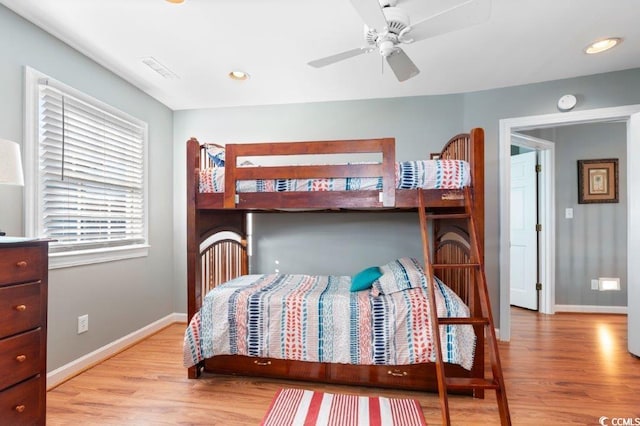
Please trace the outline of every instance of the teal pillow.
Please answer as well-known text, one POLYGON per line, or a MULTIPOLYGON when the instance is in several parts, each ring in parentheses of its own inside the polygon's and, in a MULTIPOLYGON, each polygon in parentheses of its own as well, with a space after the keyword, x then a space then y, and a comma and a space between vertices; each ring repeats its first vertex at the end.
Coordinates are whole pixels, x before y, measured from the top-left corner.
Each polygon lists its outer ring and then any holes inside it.
POLYGON ((359 291, 371 288, 373 283, 382 276, 382 272, 381 272, 379 267, 375 266, 372 266, 361 271, 352 278, 350 291, 353 292, 359 291))

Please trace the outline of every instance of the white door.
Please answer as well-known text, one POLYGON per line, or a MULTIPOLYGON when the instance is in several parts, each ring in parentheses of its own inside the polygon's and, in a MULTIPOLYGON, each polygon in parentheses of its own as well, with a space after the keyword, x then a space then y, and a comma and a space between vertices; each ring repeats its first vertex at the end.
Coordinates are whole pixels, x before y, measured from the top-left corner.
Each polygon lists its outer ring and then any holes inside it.
POLYGON ((536 152, 532 151, 522 154, 511 156, 511 211, 510 216, 511 228, 510 235, 511 239, 510 254, 511 259, 510 276, 510 299, 512 305, 534 310, 538 309, 537 292, 536 288, 538 263, 537 254, 537 239, 536 222, 537 218, 536 185, 536 152))

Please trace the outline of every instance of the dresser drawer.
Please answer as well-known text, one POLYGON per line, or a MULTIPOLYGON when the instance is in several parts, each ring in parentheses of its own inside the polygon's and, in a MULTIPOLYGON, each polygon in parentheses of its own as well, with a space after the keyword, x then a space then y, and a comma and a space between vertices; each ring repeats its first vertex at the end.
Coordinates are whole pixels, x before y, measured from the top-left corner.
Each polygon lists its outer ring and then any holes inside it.
POLYGON ((0 287, 0 337, 4 337, 41 326, 40 325, 41 307, 41 286, 40 282, 31 282, 33 283, 22 284, 11 286, 0 287))
POLYGON ((0 284, 25 282, 41 279, 41 256, 42 250, 38 247, 21 247, 10 250, 3 250, 0 260, 0 284))
POLYGON ((44 423, 44 417, 42 417, 40 387, 44 385, 40 376, 34 378, 0 392, 0 417, 2 424, 13 425, 28 425, 44 423))
POLYGON ((41 330, 38 329, 0 340, 0 370, 2 373, 0 376, 0 390, 38 374, 40 366, 40 354, 41 330))

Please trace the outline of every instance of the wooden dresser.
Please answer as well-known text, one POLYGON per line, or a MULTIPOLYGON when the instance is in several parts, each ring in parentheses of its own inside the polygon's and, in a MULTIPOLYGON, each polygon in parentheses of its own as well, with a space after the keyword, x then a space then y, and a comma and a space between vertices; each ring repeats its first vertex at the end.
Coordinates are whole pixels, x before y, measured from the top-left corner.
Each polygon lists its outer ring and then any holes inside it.
POLYGON ((46 416, 46 359, 47 313, 48 241, 30 241, 26 242, 0 243, 0 423, 11 425, 45 424, 46 416))

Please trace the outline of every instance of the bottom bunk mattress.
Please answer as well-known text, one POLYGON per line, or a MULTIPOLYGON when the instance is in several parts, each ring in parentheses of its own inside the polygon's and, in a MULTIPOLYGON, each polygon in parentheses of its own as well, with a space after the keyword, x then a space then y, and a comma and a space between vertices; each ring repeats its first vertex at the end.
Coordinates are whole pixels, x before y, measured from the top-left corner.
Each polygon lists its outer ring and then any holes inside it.
MULTIPOLYGON (((190 367, 207 358, 217 355, 240 355, 303 361, 368 365, 402 365, 435 362, 430 324, 427 288, 422 284, 383 294, 374 286, 372 290, 351 291, 351 276, 321 276, 273 274, 242 276, 217 287, 205 296, 201 310, 192 318, 185 333, 184 346, 184 366, 190 367)), ((441 343, 443 360, 470 369, 472 365, 475 346, 475 333, 470 325, 441 325, 441 343)), ((469 309, 450 288, 438 280, 436 287, 436 303, 439 316, 460 317, 469 316, 469 309)))

